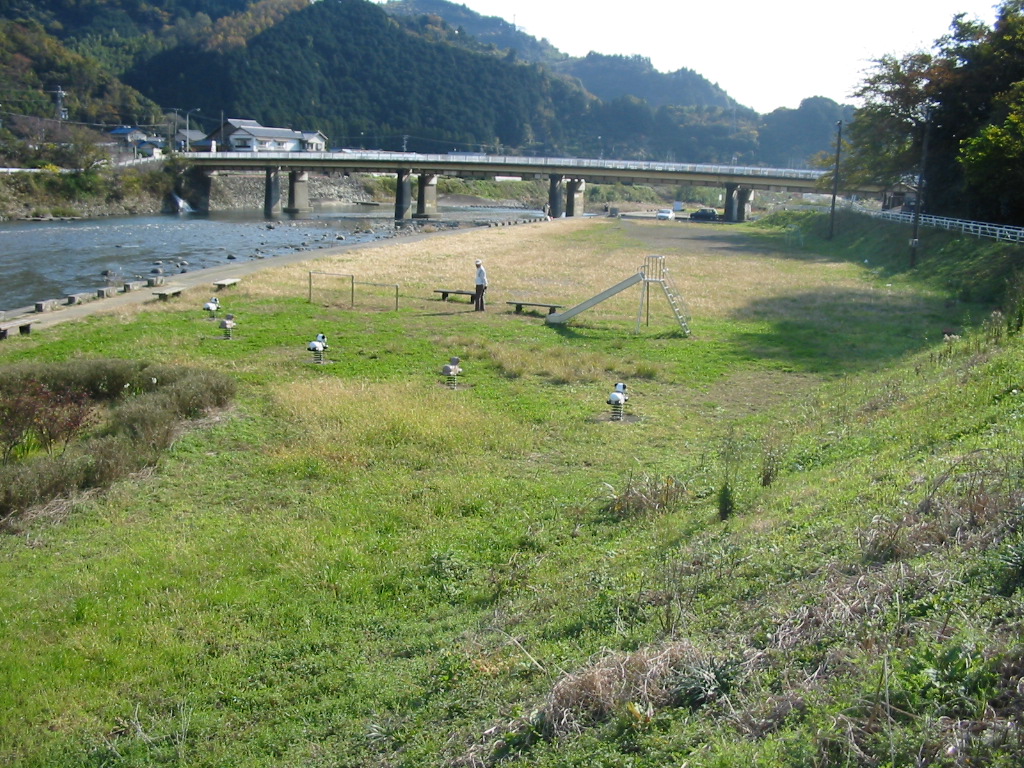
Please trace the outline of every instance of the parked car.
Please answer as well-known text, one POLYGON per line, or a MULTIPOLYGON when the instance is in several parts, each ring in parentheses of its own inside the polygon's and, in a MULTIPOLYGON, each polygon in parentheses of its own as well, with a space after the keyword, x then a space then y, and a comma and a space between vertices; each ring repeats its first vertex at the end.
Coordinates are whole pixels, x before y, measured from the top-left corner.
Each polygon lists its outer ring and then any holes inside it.
POLYGON ((695 211, 690 214, 690 219, 693 220, 718 221, 719 215, 715 209, 709 208, 702 208, 695 211))
POLYGON ((675 212, 671 209, 659 209, 656 215, 656 219, 661 220, 675 220, 675 212))

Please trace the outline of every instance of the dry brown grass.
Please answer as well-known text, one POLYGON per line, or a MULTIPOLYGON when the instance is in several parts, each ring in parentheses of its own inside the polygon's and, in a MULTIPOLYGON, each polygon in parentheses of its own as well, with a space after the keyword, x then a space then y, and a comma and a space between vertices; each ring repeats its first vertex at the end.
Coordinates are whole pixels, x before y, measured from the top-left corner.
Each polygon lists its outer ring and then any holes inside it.
POLYGON ((687 641, 678 641, 664 646, 647 647, 628 654, 615 653, 606 655, 579 671, 566 675, 553 686, 543 710, 545 726, 551 736, 580 732, 586 725, 604 721, 622 712, 626 706, 631 704, 642 712, 667 705, 677 697, 675 681, 678 676, 706 670, 714 664, 710 657, 687 641))
POLYGON ((399 284, 403 294, 420 294, 433 300, 432 289, 448 287, 471 287, 475 274, 474 260, 480 258, 485 261, 490 283, 504 293, 524 292, 534 289, 538 284, 568 282, 572 274, 571 262, 574 257, 578 263, 589 262, 592 256, 572 248, 553 261, 545 261, 552 252, 552 235, 563 236, 594 226, 596 222, 586 219, 568 219, 517 227, 463 229, 422 238, 376 244, 371 247, 344 248, 318 256, 308 261, 262 272, 249 283, 249 290, 258 296, 294 295, 296 285, 305 290, 309 270, 354 274, 358 280, 399 284))
MULTIPOLYGON (((456 397, 442 385, 440 373, 435 381, 372 382, 334 379, 290 383, 274 388, 274 401, 303 437, 278 447, 281 453, 326 458, 342 466, 363 466, 371 463, 379 452, 409 460, 446 455, 452 445, 476 445, 470 454, 485 456, 496 450, 509 451, 504 438, 521 433, 521 427, 499 414, 487 412, 456 397), (502 425, 500 430, 492 431, 496 421, 502 425)), ((529 444, 525 437, 516 443, 529 444)))
MULTIPOLYGON (((306 295, 309 270, 351 274, 361 281, 399 284, 404 306, 410 298, 435 301, 437 288, 472 288, 475 258, 483 258, 491 286, 488 297, 493 305, 512 299, 547 301, 572 306, 634 274, 649 254, 663 255, 678 292, 685 298, 694 317, 722 317, 742 312, 753 303, 789 296, 804 303, 807 295, 819 295, 825 302, 836 291, 863 286, 852 266, 838 264, 824 270, 822 264, 806 265, 753 242, 740 228, 702 227, 605 218, 575 218, 513 227, 464 229, 420 237, 319 252, 308 260, 257 272, 240 287, 248 295, 262 297, 306 295)), ((589 311, 593 315, 636 316, 639 292, 632 288, 589 311)), ((451 304, 455 311, 465 310, 465 304, 451 304)))

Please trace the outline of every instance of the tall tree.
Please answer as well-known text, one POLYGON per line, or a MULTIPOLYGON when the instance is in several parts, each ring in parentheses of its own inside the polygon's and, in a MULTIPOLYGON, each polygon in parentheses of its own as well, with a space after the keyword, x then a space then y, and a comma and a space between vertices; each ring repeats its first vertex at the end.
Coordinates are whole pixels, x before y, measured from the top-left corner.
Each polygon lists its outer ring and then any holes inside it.
POLYGON ((918 166, 920 161, 920 144, 929 107, 929 83, 933 76, 934 62, 931 54, 919 51, 899 57, 886 55, 876 61, 873 69, 854 95, 865 102, 856 112, 849 133, 849 145, 842 171, 843 178, 861 183, 894 184, 906 179, 918 166))
POLYGON ((888 184, 913 178, 923 162, 926 169, 925 207, 930 213, 1024 224, 1024 187, 1019 170, 1024 159, 1024 148, 1020 136, 1024 105, 1024 0, 1004 0, 992 29, 961 14, 952 19, 950 33, 936 42, 935 51, 882 57, 856 93, 865 103, 856 113, 849 132, 850 142, 842 172, 845 178, 888 184), (921 157, 926 128, 930 139, 927 158, 921 157))

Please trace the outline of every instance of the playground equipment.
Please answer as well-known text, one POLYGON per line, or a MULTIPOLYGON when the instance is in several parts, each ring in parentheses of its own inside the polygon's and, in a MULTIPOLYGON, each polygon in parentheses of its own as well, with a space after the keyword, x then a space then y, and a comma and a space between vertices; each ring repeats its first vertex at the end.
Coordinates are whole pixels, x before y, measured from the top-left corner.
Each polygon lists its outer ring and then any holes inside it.
POLYGON ((643 265, 639 268, 638 272, 606 290, 563 312, 549 314, 546 319, 547 324, 563 324, 576 315, 637 284, 641 285, 640 303, 635 330, 638 332, 643 318, 645 303, 649 305, 649 286, 653 284, 660 285, 680 326, 686 335, 690 334, 689 323, 690 319, 688 307, 671 282, 665 263, 665 257, 660 255, 651 255, 646 257, 643 265))
POLYGON ((611 413, 611 420, 616 421, 622 421, 624 414, 624 406, 628 399, 627 388, 625 384, 620 382, 615 385, 615 388, 608 398, 607 403, 612 406, 611 413))
POLYGON ((446 383, 449 388, 453 389, 457 388, 457 376, 463 371, 460 365, 461 359, 458 357, 451 357, 449 363, 443 366, 442 371, 446 378, 446 383))
POLYGON ((220 327, 223 332, 223 339, 230 340, 233 338, 233 330, 236 326, 236 323, 234 314, 228 314, 225 318, 220 321, 220 327))
POLYGON ((307 350, 313 352, 313 363, 322 364, 326 361, 324 357, 325 352, 329 347, 326 335, 322 333, 317 333, 315 339, 307 343, 307 350))

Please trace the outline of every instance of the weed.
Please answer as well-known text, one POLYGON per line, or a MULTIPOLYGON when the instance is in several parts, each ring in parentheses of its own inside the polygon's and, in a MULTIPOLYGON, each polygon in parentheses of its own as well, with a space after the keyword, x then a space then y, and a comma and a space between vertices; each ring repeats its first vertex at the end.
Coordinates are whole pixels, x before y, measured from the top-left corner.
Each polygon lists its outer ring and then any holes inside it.
POLYGON ((607 492, 602 502, 601 511, 617 519, 626 519, 666 513, 676 509, 690 497, 685 485, 675 477, 666 477, 643 474, 637 475, 630 472, 620 490, 605 482, 607 492))
POLYGON ((631 654, 608 654, 596 660, 589 666, 577 672, 563 676, 552 688, 542 712, 545 736, 556 737, 578 732, 588 725, 609 720, 630 705, 640 711, 670 705, 680 697, 679 680, 702 677, 701 687, 708 689, 708 695, 715 695, 705 678, 693 670, 708 669, 713 665, 708 656, 688 642, 681 641, 661 647, 644 649, 631 654))
POLYGON ((733 495, 732 486, 729 480, 724 480, 717 493, 717 506, 719 519, 722 521, 728 520, 735 512, 735 503, 733 495))
POLYGON ((783 450, 776 435, 771 434, 762 442, 762 453, 760 473, 760 485, 764 488, 771 486, 777 478, 781 468, 783 456, 783 450))

